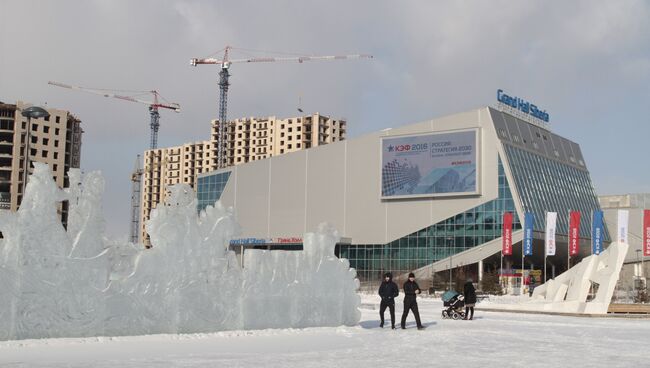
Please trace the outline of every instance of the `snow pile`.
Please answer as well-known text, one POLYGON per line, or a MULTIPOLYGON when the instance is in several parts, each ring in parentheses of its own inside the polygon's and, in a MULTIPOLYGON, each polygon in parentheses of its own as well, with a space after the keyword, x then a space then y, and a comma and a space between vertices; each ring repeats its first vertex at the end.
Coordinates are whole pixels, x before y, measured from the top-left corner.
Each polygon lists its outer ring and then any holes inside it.
POLYGON ((354 325, 360 320, 357 274, 346 261, 333 256, 338 234, 332 229, 322 225, 318 232, 304 235, 304 252, 294 252, 249 250, 245 254, 243 270, 234 253, 226 250, 229 240, 239 229, 231 209, 224 209, 218 202, 197 216, 193 189, 186 185, 174 186, 169 200, 153 212, 147 227, 154 248, 145 251, 140 245, 107 239, 104 235, 104 221, 100 210, 104 183, 99 171, 82 176, 78 171, 70 170, 70 188, 63 190, 57 188, 47 165, 34 163, 35 169, 29 180, 24 201, 17 213, 0 212, 0 229, 5 237, 0 243, 0 340, 52 337, 68 337, 132 335, 158 333, 190 333, 238 329, 354 325), (69 203, 68 231, 62 227, 57 212, 58 202, 65 200, 69 203))

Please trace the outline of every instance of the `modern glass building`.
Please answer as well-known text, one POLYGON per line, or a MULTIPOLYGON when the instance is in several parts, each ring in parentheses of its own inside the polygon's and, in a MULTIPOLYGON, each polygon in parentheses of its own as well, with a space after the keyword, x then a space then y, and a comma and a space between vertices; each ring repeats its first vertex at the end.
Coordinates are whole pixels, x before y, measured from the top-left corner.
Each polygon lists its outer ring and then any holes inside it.
POLYGON ((482 276, 484 262, 499 263, 504 211, 513 213, 513 255, 503 259, 507 268, 521 268, 521 222, 526 211, 535 215, 533 255, 524 260, 523 267, 539 269, 544 263, 545 212, 557 212, 557 255, 547 258, 547 269, 560 274, 567 266, 567 250, 568 216, 570 211, 581 211, 581 253, 572 263, 590 253, 591 214, 600 207, 579 145, 552 132, 547 126, 490 107, 486 107, 433 120, 374 133, 361 137, 204 174, 198 180, 199 209, 220 200, 225 206, 234 206, 244 234, 233 242, 243 249, 248 241, 252 247, 265 243, 270 250, 281 245, 283 249, 301 248, 302 234, 315 230, 320 222, 328 222, 338 229, 342 237, 336 249, 337 256, 349 259, 362 281, 379 279, 386 270, 398 274, 415 271, 420 279, 429 279, 432 274, 461 266, 471 266, 478 279, 482 276))

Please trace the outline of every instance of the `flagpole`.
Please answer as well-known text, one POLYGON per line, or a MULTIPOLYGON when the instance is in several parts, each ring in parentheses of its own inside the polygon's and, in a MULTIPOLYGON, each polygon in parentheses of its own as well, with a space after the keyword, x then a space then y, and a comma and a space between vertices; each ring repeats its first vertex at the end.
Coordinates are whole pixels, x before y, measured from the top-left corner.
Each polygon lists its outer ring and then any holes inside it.
POLYGON ((521 249, 522 253, 522 259, 521 286, 521 294, 524 295, 524 272, 525 268, 524 259, 525 255, 524 254, 524 246, 526 233, 525 214, 524 212, 524 227, 523 225, 524 231, 524 239, 522 239, 522 245, 521 249))
POLYGON ((566 254, 566 270, 568 271, 571 266, 571 210, 569 210, 569 220, 568 227, 569 231, 567 231, 566 254))
POLYGON ((594 246, 593 248, 594 240, 594 210, 592 210, 591 217, 591 247, 590 245, 591 251, 591 255, 595 254, 594 253, 594 246))
POLYGON ((548 238, 548 212, 547 210, 544 214, 545 218, 544 221, 546 224, 545 230, 544 233, 544 283, 546 283, 546 252, 547 248, 546 243, 548 240, 545 238, 548 238))

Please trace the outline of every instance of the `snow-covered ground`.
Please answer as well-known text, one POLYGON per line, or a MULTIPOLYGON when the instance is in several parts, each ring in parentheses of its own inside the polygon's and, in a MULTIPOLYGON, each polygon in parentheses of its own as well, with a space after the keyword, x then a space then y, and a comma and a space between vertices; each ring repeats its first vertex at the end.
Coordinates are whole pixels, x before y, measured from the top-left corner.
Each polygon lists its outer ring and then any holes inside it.
MULTIPOLYGON (((647 344, 650 337, 650 320, 611 318, 588 318, 483 312, 477 311, 474 321, 442 320, 440 314, 442 307, 440 300, 421 298, 419 302, 423 322, 428 328, 423 331, 416 330, 412 316, 408 318, 407 330, 379 329, 378 298, 371 296, 362 296, 362 321, 357 327, 290 329, 249 331, 233 331, 205 334, 133 336, 129 337, 26 340, 0 342, 0 367, 290 367, 427 367, 468 366, 553 367, 581 366, 590 367, 609 367, 648 366, 647 344)), ((397 319, 401 314, 401 296, 397 306, 397 319)))

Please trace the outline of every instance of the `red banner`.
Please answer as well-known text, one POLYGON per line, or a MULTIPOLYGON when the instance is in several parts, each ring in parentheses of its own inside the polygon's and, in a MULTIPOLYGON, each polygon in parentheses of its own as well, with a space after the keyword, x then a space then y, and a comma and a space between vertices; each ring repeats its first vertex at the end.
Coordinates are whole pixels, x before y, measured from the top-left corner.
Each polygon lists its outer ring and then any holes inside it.
POLYGON ((643 210, 643 255, 647 257, 650 256, 650 210, 643 210))
POLYGON ((513 214, 510 212, 505 212, 503 215, 503 226, 502 237, 503 241, 502 248, 502 255, 512 255, 512 232, 513 214))
POLYGON ((574 256, 579 254, 580 229, 580 212, 576 211, 571 211, 570 214, 569 240, 569 255, 574 256))

